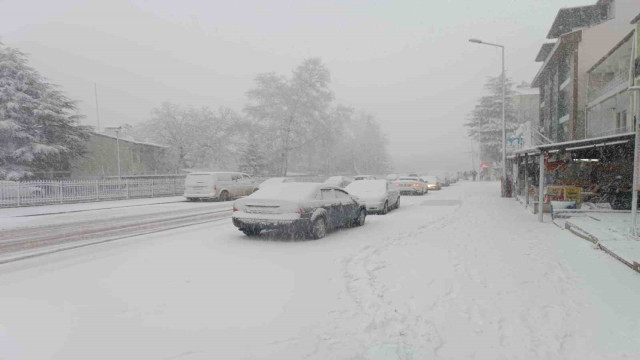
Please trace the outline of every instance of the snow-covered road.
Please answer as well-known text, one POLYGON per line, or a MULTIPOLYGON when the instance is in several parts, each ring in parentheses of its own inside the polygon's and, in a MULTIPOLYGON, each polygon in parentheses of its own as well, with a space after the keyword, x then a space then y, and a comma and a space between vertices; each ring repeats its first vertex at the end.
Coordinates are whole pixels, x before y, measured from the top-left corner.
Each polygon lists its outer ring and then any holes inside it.
POLYGON ((403 197, 401 208, 385 216, 369 216, 364 227, 337 231, 318 241, 307 241, 269 237, 247 238, 227 222, 201 225, 85 248, 0 266, 0 359, 397 359, 625 359, 640 358, 640 276, 552 223, 541 224, 512 199, 499 199, 499 186, 489 183, 460 183, 423 197, 403 197))

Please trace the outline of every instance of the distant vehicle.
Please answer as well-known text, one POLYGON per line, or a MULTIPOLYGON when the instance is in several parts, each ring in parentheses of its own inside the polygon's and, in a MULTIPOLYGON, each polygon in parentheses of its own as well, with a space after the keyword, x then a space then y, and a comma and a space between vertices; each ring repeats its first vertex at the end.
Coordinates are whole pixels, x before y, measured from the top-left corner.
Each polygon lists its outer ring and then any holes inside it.
POLYGON ((328 229, 346 226, 360 226, 365 223, 366 209, 357 199, 338 187, 317 183, 282 183, 260 189, 248 197, 238 200, 234 203, 232 219, 234 225, 248 236, 254 236, 266 229, 278 229, 298 233, 303 233, 312 238, 317 239, 324 237, 328 229))
POLYGON ((423 195, 428 192, 427 182, 426 184, 420 177, 406 176, 401 176, 394 182, 394 186, 398 188, 401 194, 406 194, 423 195))
POLYGON ((364 203, 368 213, 387 214, 390 210, 399 208, 400 204, 400 192, 398 188, 381 179, 382 180, 366 180, 356 181, 347 186, 345 189, 349 194, 357 196, 360 202, 364 203))
POLYGON ((270 178, 266 180, 259 184, 258 188, 260 189, 275 184, 285 183, 290 182, 296 182, 295 178, 283 177, 273 177, 275 178, 270 178))
POLYGON ((367 180, 375 180, 376 178, 375 176, 371 175, 356 175, 358 176, 354 176, 354 181, 367 180))
POLYGON ((0 200, 4 199, 22 197, 34 197, 43 195, 44 191, 39 187, 21 184, 21 183, 16 181, 0 180, 0 200))
POLYGON ((434 176, 422 176, 423 180, 428 183, 427 184, 429 190, 441 190, 441 183, 438 177, 434 176))
POLYGON ((386 180, 391 182, 396 180, 397 178, 398 180, 398 174, 390 174, 386 176, 386 180))
POLYGON ((258 189, 254 179, 245 173, 235 172, 194 172, 187 175, 185 181, 185 188, 184 195, 188 201, 193 201, 199 199, 214 199, 222 201, 227 201, 233 198, 249 195, 258 189))
POLYGON ((333 176, 324 181, 324 185, 325 184, 338 187, 343 188, 350 184, 353 180, 352 178, 345 176, 333 176))

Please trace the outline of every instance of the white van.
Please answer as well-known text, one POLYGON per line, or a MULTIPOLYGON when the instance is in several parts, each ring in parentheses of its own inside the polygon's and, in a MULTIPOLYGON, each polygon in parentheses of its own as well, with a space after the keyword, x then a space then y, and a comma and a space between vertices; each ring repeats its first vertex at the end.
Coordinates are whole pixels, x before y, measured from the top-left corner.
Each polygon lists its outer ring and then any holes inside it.
POLYGON ((185 190, 184 195, 188 201, 193 201, 197 199, 216 199, 222 201, 227 201, 233 198, 248 195, 257 190, 257 186, 254 180, 247 174, 236 172, 194 172, 187 175, 185 181, 185 190))

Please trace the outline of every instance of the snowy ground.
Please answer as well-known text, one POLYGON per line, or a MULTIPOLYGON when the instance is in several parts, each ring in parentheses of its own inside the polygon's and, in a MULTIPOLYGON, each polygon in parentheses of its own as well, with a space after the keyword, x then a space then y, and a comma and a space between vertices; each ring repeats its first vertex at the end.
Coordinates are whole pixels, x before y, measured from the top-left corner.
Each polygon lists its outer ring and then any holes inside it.
POLYGON ((598 239, 599 243, 619 256, 631 264, 635 263, 640 263, 640 239, 630 235, 632 224, 631 213, 595 213, 578 213, 565 220, 561 219, 556 220, 559 224, 567 221, 594 236, 598 239))
POLYGON ((138 199, 86 203, 54 205, 0 209, 0 231, 18 228, 44 226, 71 223, 124 216, 129 216, 151 214, 192 209, 230 209, 233 202, 187 202, 185 197, 173 197, 138 199))
POLYGON ((403 197, 401 208, 385 216, 369 216, 364 227, 333 232, 323 240, 307 241, 265 236, 248 239, 227 222, 202 225, 72 251, 0 266, 0 358, 13 359, 393 359, 623 359, 640 358, 640 276, 607 255, 593 249, 591 245, 550 223, 540 224, 513 199, 499 199, 499 187, 492 183, 460 183, 422 197, 403 197))

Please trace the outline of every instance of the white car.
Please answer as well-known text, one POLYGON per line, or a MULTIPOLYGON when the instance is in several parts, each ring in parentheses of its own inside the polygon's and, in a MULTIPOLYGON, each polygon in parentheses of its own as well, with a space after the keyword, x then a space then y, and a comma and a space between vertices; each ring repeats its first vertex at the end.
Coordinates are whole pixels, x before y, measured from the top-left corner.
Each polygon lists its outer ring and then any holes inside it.
POLYGON ((442 185, 438 177, 434 176, 423 176, 422 178, 427 184, 429 190, 441 190, 442 185))
POLYGON ((359 181, 355 181, 346 187, 345 190, 351 194, 357 196, 361 203, 364 203, 366 210, 370 213, 387 214, 390 210, 399 208, 400 204, 400 192, 398 188, 390 184, 385 180, 363 180, 359 181))
POLYGON ((328 178, 328 179, 324 181, 324 184, 343 188, 350 184, 350 183, 354 180, 346 176, 333 176, 328 178))
POLYGON ((427 183, 423 181, 420 177, 414 176, 401 176, 393 183, 395 187, 399 190, 401 194, 405 194, 422 195, 426 194, 428 191, 427 183))
POLYGON ((233 198, 249 195, 257 190, 257 186, 253 178, 246 174, 238 172, 194 172, 187 175, 185 181, 185 188, 184 195, 189 202, 198 199, 214 199, 222 201, 227 201, 233 198))

